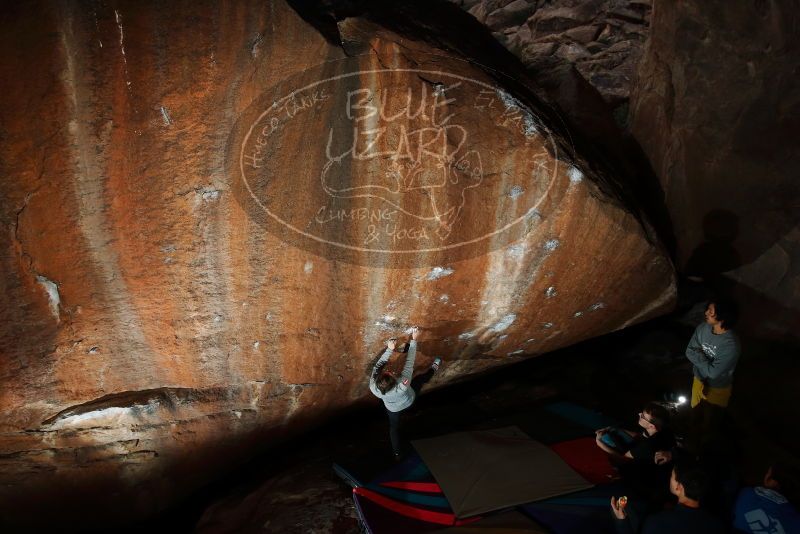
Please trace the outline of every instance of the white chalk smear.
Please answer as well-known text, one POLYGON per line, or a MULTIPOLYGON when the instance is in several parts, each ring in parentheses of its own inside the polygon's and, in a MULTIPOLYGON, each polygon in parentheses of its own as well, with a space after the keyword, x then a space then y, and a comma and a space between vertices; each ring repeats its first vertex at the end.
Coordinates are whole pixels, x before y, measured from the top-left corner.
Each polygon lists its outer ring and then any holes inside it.
POLYGON ((510 112, 515 115, 518 113, 522 116, 523 122, 523 134, 529 138, 535 136, 538 132, 536 121, 531 111, 518 100, 510 94, 500 88, 496 89, 496 93, 505 106, 506 108, 506 114, 510 112))
MULTIPOLYGON (((378 320, 374 324, 382 330, 387 331, 395 331, 402 327, 395 316, 385 315, 378 320)), ((411 333, 407 329, 406 333, 411 333)))
POLYGON ((129 407, 109 407, 106 408, 95 410, 80 414, 67 416, 53 423, 58 427, 61 427, 69 425, 74 425, 100 418, 126 416, 131 415, 135 415, 133 409, 129 407))
POLYGON ((505 316, 491 327, 490 330, 496 332, 500 332, 505 330, 514 323, 517 315, 512 313, 505 316))
POLYGON ((53 315, 58 322, 60 319, 59 315, 60 297, 57 284, 45 277, 40 275, 36 275, 36 280, 44 289, 48 297, 50 308, 53 315))
POLYGON ((545 243, 543 247, 547 252, 551 252, 555 250, 560 246, 560 242, 559 240, 554 238, 547 241, 545 243))
POLYGON ((131 83, 129 79, 128 67, 125 49, 124 44, 124 32, 122 24, 122 17, 117 9, 115 12, 115 19, 118 26, 120 36, 119 41, 124 67, 126 83, 129 93, 130 91, 131 83))
POLYGON ((166 126, 170 126, 172 122, 168 110, 163 106, 161 106, 160 109, 163 121, 165 125, 166 126))
POLYGON ((436 266, 430 271, 426 277, 427 280, 436 280, 450 275, 455 271, 451 268, 440 267, 436 266))
POLYGON ((511 246, 506 251, 507 255, 517 258, 521 258, 526 254, 527 248, 525 243, 518 243, 511 246))

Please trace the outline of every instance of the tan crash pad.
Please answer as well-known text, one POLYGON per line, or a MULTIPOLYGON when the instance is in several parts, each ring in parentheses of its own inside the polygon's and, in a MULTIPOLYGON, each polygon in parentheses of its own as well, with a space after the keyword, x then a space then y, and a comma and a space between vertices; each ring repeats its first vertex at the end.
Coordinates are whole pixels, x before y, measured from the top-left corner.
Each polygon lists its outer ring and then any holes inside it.
POLYGON ((463 518, 504 508, 566 494, 589 488, 592 484, 579 475, 548 447, 533 439, 515 426, 496 429, 453 433, 438 437, 413 441, 413 445, 437 481, 457 517, 463 518))

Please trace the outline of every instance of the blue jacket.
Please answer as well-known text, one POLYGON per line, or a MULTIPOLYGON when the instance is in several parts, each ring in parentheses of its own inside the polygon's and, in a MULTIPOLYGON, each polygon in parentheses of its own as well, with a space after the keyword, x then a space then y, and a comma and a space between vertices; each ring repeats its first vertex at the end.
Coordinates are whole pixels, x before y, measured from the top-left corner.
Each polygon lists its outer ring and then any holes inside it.
POLYGON ((736 503, 734 515, 734 527, 736 532, 742 532, 750 534, 787 534, 800 532, 800 514, 788 501, 784 496, 777 492, 763 487, 741 489, 736 503))

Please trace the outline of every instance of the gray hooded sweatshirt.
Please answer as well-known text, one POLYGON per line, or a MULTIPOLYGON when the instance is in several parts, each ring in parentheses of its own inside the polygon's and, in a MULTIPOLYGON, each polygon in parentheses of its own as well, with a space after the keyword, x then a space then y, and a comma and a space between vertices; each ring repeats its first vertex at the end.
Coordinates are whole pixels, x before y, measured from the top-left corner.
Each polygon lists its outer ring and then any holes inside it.
POLYGON ((413 375, 417 344, 416 340, 411 340, 403 369, 395 387, 383 394, 376 386, 376 380, 385 364, 386 364, 392 353, 392 349, 387 348, 374 366, 370 379, 369 385, 370 389, 375 396, 382 399, 387 410, 393 412, 398 412, 407 408, 412 405, 415 399, 415 392, 410 384, 413 375))
POLYGON ((713 388, 725 388, 732 385, 734 371, 740 355, 740 345, 737 337, 731 330, 721 334, 713 334, 712 326, 707 323, 702 323, 696 329, 686 349, 686 356, 694 365, 693 371, 695 377, 704 382, 713 388))

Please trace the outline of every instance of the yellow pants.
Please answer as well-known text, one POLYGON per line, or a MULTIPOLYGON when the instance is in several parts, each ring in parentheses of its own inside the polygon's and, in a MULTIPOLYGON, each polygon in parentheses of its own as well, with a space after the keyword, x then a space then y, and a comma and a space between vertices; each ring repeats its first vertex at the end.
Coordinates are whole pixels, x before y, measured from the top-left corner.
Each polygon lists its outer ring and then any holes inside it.
POLYGON ((694 408, 703 400, 711 404, 724 408, 728 405, 732 390, 732 385, 724 388, 707 388, 707 392, 703 394, 703 383, 696 377, 694 377, 692 386, 691 407, 694 408))

